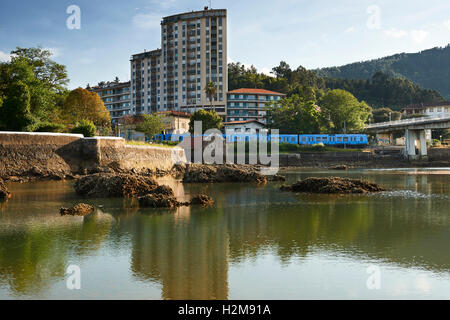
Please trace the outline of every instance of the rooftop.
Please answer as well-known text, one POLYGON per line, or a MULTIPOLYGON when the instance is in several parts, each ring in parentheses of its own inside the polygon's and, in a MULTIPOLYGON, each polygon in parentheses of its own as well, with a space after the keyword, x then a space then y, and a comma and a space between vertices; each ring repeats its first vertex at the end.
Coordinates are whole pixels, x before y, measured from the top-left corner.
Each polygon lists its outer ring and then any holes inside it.
POLYGON ((264 126, 265 126, 265 124, 257 120, 247 120, 245 121, 240 121, 224 122, 224 124, 225 126, 230 125, 246 124, 251 123, 258 123, 264 126))
POLYGON ((191 116, 191 114, 183 112, 177 111, 161 111, 163 112, 158 112, 158 114, 171 115, 181 117, 190 118, 191 116))
POLYGON ((226 9, 210 9, 206 7, 205 6, 204 10, 187 12, 164 17, 161 24, 177 22, 177 21, 191 19, 206 17, 216 17, 220 16, 225 17, 227 12, 226 9))
POLYGON ((93 86, 92 85, 91 90, 96 90, 112 88, 121 87, 126 87, 130 86, 130 81, 126 81, 128 82, 107 82, 103 84, 105 85, 99 86, 93 86))
POLYGON ((285 96, 285 94, 268 90, 263 89, 247 88, 243 88, 234 90, 228 92, 228 94, 259 94, 270 95, 285 96))
POLYGON ((446 101, 442 102, 433 102, 429 103, 411 104, 409 105, 404 108, 403 109, 403 110, 408 109, 422 109, 428 107, 437 107, 446 106, 450 106, 450 102, 449 101, 446 101))

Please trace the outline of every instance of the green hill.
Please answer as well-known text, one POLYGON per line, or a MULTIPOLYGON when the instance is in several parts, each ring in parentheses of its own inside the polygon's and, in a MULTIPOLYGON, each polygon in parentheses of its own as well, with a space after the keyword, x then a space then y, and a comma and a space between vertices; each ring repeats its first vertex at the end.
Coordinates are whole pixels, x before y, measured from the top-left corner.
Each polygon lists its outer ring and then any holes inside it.
POLYGON ((438 47, 417 53, 402 53, 387 57, 369 61, 354 63, 339 67, 326 68, 315 70, 319 76, 326 78, 335 78, 354 79, 358 80, 365 79, 369 79, 379 71, 396 78, 401 77, 406 78, 426 89, 433 89, 439 91, 446 99, 450 99, 450 44, 447 47, 443 48, 438 47))

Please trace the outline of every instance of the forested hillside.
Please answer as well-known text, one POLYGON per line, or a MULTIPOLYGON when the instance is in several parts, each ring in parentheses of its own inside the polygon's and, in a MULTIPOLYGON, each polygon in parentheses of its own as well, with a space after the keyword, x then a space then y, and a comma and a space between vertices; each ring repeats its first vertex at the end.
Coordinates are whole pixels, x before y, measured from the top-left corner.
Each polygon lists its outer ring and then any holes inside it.
POLYGON ((444 48, 435 48, 416 53, 404 53, 369 61, 354 63, 339 67, 326 68, 315 70, 320 77, 329 78, 337 78, 363 80, 369 79, 378 72, 382 72, 392 77, 399 78, 404 77, 419 85, 423 88, 436 90, 440 92, 445 98, 450 99, 450 45, 444 48))
POLYGON ((395 78, 384 73, 378 72, 368 79, 359 80, 323 78, 319 76, 314 72, 306 69, 301 66, 294 70, 285 62, 281 61, 279 66, 272 68, 273 77, 257 72, 255 67, 245 68, 241 63, 233 63, 228 65, 229 90, 233 90, 239 88, 261 88, 287 94, 289 96, 296 94, 307 100, 319 98, 329 90, 338 89, 342 89, 351 93, 359 100, 365 101, 371 106, 375 108, 387 107, 398 110, 407 105, 413 103, 424 103, 441 101, 445 99, 436 91, 427 89, 423 89, 419 86, 404 78, 395 78))

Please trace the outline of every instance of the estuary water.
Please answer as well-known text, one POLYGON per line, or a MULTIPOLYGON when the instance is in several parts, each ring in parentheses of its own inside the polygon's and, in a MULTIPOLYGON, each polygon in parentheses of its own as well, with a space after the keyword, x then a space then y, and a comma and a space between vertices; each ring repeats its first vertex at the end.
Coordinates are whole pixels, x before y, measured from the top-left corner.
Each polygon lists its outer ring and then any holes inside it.
POLYGON ((179 198, 187 200, 196 193, 206 193, 217 201, 212 208, 183 207, 176 210, 140 209, 131 200, 115 199, 82 199, 73 192, 73 182, 42 182, 8 185, 14 196, 7 202, 0 203, 0 299, 450 299, 450 168, 437 169, 353 170, 346 172, 323 170, 303 170, 282 172, 290 183, 309 176, 349 176, 379 183, 390 191, 373 195, 308 195, 279 191, 280 183, 257 186, 253 184, 185 184, 169 179, 159 182, 172 186, 179 198), (59 217, 60 206, 70 206, 83 201, 101 208, 97 214, 85 217, 59 217), (65 273, 71 265, 79 266, 81 288, 70 290, 67 285, 70 274, 65 273))

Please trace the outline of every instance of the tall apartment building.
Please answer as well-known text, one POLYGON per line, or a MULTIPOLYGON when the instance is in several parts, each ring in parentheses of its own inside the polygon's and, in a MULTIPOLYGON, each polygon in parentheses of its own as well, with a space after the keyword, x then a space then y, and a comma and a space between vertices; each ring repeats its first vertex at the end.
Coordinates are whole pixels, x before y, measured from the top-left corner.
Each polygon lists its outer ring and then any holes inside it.
POLYGON ((266 123, 265 117, 266 115, 266 104, 273 101, 278 102, 287 95, 280 93, 263 89, 241 88, 243 89, 238 89, 228 92, 227 103, 227 122, 242 121, 251 121, 256 120, 262 123, 266 123))
POLYGON ((130 82, 124 82, 120 83, 114 82, 108 82, 103 85, 92 87, 90 90, 97 93, 103 101, 110 114, 113 125, 117 123, 118 119, 125 115, 129 115, 132 114, 131 99, 131 95, 130 82))
POLYGON ((210 81, 214 82, 217 88, 217 93, 213 100, 212 106, 221 116, 226 117, 226 95, 228 86, 227 71, 227 24, 226 17, 227 13, 225 9, 209 9, 205 7, 204 11, 199 11, 179 14, 162 18, 161 26, 161 49, 133 55, 131 61, 132 110, 134 114, 168 111, 192 112, 201 108, 209 109, 211 104, 204 90, 206 84, 210 81))

